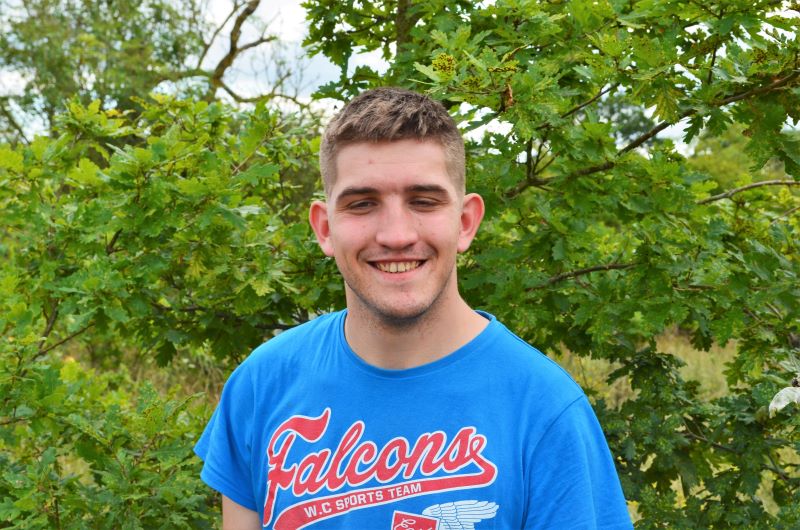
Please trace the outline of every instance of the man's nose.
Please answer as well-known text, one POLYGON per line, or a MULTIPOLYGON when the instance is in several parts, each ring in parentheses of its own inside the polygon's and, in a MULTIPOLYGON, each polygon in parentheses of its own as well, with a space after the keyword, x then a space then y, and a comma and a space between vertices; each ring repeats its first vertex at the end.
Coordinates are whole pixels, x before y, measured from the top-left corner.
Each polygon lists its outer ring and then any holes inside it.
POLYGON ((414 244, 418 241, 419 237, 418 225, 419 221, 408 209, 400 205, 395 205, 387 204, 384 208, 379 220, 379 225, 376 232, 376 240, 379 244, 388 248, 398 249, 407 247, 414 244))

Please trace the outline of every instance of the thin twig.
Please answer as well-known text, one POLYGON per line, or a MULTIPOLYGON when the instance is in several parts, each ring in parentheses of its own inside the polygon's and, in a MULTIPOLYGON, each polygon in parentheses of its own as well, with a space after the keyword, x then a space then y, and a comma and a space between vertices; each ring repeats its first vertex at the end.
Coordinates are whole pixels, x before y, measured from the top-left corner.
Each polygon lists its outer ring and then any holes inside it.
POLYGON ((706 443, 718 449, 735 454, 740 454, 736 450, 732 448, 707 439, 704 435, 694 433, 684 422, 684 426, 686 427, 686 432, 690 438, 706 443))
POLYGON ((611 263, 613 264, 599 265, 562 273, 551 277, 544 283, 531 288, 528 290, 534 290, 544 288, 567 279, 572 279, 595 272, 601 271, 622 270, 634 267, 636 263, 611 263))
MULTIPOLYGON (((533 170, 533 138, 530 138, 526 145, 526 159, 525 163, 526 169, 526 183, 532 178, 533 170)), ((538 161, 538 154, 537 152, 537 163, 538 161)))
MULTIPOLYGON (((640 146, 674 123, 664 121, 646 133, 640 136, 631 142, 618 152, 619 155, 626 153, 640 146)), ((682 119, 689 116, 691 114, 687 114, 675 122, 676 123, 682 119)))
POLYGON ((533 166, 531 175, 529 175, 529 178, 533 178, 537 174, 541 173, 541 172, 545 168, 539 169, 539 165, 546 151, 545 147, 547 143, 548 139, 548 131, 546 131, 543 136, 540 142, 539 147, 537 150, 536 157, 533 166))
POLYGON ((259 45, 271 42, 277 40, 277 36, 273 35, 268 36, 263 36, 256 40, 242 46, 238 48, 238 52, 240 53, 248 49, 259 46, 259 45))
POLYGON ((20 124, 17 121, 9 109, 7 109, 5 105, 0 105, 0 112, 8 121, 12 128, 16 130, 19 136, 19 138, 24 144, 28 145, 30 142, 25 134, 24 130, 20 124))
MULTIPOLYGON (((226 84, 220 80, 217 85, 226 92, 238 103, 257 103, 261 101, 265 101, 277 98, 285 99, 294 103, 302 108, 307 108, 308 104, 298 99, 297 97, 274 91, 256 96, 250 97, 242 96, 234 91, 226 84)), ((283 77, 288 77, 288 73, 283 77)))
POLYGON ((718 49, 718 45, 715 45, 712 55, 710 64, 708 70, 707 78, 705 83, 709 85, 713 82, 713 70, 716 61, 718 49))
POLYGON ((765 186, 781 185, 788 186, 796 186, 800 185, 800 181, 785 179, 777 179, 773 180, 770 180, 753 183, 737 188, 728 191, 717 195, 712 196, 697 202, 698 205, 706 204, 712 202, 724 199, 729 198, 738 193, 755 188, 765 186))
POLYGON ((796 70, 786 76, 778 79, 768 85, 754 88, 739 94, 734 95, 719 101, 715 106, 723 106, 749 97, 755 95, 763 94, 782 87, 789 83, 800 76, 800 70, 796 70))
POLYGON ((774 224, 780 220, 781 219, 787 217, 800 210, 800 206, 797 206, 786 211, 779 215, 774 219, 770 222, 770 226, 774 224))
POLYGON ((60 346, 91 328, 94 324, 89 324, 83 328, 73 333, 65 338, 50 346, 44 349, 40 349, 35 358, 37 358, 60 346))
POLYGON ((785 482, 790 483, 792 479, 782 470, 781 470, 774 460, 771 454, 767 451, 767 457, 772 465, 771 467, 767 465, 767 468, 774 472, 777 475, 785 482))
POLYGON ((20 422, 25 421, 29 418, 27 417, 21 417, 13 416, 9 418, 1 420, 0 422, 0 426, 5 426, 20 422))
MULTIPOLYGON (((713 78, 713 70, 716 61, 719 48, 721 43, 718 38, 714 38, 714 47, 708 71, 706 82, 707 85, 711 85, 713 78)), ((725 13, 725 7, 721 6, 719 14, 716 15, 716 17, 720 21, 725 13)))
POLYGON ((604 95, 612 91, 618 87, 618 83, 610 86, 606 89, 601 91, 596 95, 587 101, 576 106, 571 109, 565 113, 560 116, 563 118, 565 118, 579 111, 589 105, 590 105, 599 99, 604 95))
POLYGON ((704 11, 708 14, 717 18, 718 18, 718 14, 714 12, 700 2, 696 0, 690 0, 690 3, 694 4, 697 7, 704 11))
POLYGON ((43 352, 42 349, 53 329, 58 315, 58 305, 54 306, 50 314, 47 318, 46 326, 39 343, 37 356, 42 355, 43 352))
POLYGON ((110 255, 117 250, 114 248, 117 241, 122 232, 122 229, 118 229, 113 235, 111 239, 106 246, 105 250, 107 255, 110 255))

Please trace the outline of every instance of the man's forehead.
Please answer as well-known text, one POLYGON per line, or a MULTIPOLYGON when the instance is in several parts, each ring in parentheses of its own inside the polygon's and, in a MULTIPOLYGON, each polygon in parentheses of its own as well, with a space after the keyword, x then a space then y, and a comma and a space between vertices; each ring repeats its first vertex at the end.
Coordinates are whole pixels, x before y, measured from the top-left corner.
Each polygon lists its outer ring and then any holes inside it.
POLYGON ((336 161, 336 177, 331 194, 337 196, 345 192, 353 195, 355 190, 367 191, 366 188, 373 188, 377 191, 393 190, 398 191, 438 191, 455 186, 449 174, 446 157, 443 148, 436 141, 400 140, 389 142, 362 142, 346 145, 339 151, 336 161))
POLYGON ((373 141, 363 141, 348 143, 339 148, 337 154, 337 162, 343 158, 350 159, 357 159, 361 161, 369 161, 373 163, 414 162, 419 160, 422 155, 427 159, 444 161, 446 157, 444 147, 440 142, 428 139, 424 140, 409 138, 409 139, 373 141), (416 159, 408 159, 407 154, 413 151, 418 155, 416 159))

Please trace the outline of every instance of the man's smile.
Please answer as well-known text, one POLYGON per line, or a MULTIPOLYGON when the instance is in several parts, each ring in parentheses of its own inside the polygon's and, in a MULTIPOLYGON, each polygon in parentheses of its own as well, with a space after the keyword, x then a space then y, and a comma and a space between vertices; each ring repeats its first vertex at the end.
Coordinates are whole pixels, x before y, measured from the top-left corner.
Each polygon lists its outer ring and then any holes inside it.
POLYGON ((380 262, 373 262, 372 264, 382 272, 393 273, 401 273, 413 270, 419 267, 425 261, 416 260, 414 261, 402 261, 380 262))

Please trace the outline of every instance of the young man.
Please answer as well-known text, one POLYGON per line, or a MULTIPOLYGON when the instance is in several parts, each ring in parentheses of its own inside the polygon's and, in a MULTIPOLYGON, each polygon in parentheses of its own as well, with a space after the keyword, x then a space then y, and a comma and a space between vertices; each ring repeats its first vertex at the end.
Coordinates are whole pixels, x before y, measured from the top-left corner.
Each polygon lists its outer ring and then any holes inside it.
POLYGON ((440 104, 418 93, 383 87, 365 93, 351 101, 328 126, 321 145, 320 164, 327 200, 311 204, 309 219, 323 253, 334 258, 345 282, 347 310, 319 317, 278 336, 256 349, 228 380, 219 405, 195 449, 205 462, 201 478, 223 495, 223 528, 418 530, 551 528, 631 528, 625 502, 603 434, 584 394, 563 370, 510 332, 490 314, 473 311, 457 292, 456 256, 468 249, 484 215, 482 197, 464 192, 464 143, 452 119, 440 104))

